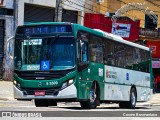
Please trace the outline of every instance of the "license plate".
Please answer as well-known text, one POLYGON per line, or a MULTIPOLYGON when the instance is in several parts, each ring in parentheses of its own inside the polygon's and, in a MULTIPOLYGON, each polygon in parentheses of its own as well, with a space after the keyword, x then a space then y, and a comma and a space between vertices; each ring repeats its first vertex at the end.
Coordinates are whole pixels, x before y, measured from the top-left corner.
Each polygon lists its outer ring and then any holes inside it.
POLYGON ((35 91, 35 96, 44 96, 45 95, 45 91, 35 91))

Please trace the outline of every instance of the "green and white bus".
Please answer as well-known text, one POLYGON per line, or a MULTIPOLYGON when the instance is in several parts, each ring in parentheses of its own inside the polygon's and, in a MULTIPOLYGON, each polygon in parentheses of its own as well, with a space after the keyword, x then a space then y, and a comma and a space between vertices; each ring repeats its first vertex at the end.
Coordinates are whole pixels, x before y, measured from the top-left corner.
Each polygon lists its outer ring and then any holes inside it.
POLYGON ((14 86, 14 98, 20 100, 34 99, 36 107, 56 106, 58 102, 80 102, 81 108, 93 109, 100 105, 100 103, 106 103, 110 102, 115 103, 119 103, 120 108, 135 108, 137 102, 147 101, 151 98, 153 87, 151 62, 152 62, 150 49, 146 47, 127 41, 120 37, 100 30, 92 29, 77 24, 61 22, 41 22, 39 23, 30 23, 22 26, 18 26, 15 35, 14 66, 14 78, 13 82, 14 86))

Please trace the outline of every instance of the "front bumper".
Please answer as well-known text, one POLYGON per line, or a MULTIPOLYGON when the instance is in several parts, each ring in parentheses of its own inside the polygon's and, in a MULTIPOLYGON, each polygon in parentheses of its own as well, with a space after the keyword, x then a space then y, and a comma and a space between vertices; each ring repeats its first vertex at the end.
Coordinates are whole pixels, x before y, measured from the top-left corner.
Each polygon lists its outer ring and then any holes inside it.
POLYGON ((57 95, 50 95, 40 96, 30 95, 26 95, 21 91, 14 85, 14 98, 17 99, 64 99, 77 98, 77 90, 74 84, 73 84, 69 86, 64 89, 60 90, 57 95))

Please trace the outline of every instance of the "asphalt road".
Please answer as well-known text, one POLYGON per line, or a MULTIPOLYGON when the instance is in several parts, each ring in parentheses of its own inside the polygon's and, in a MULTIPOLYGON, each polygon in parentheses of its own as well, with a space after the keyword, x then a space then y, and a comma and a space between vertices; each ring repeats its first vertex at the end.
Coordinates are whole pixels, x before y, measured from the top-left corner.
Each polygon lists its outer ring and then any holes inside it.
POLYGON ((45 118, 45 120, 63 120, 65 117, 65 120, 80 120, 84 119, 91 120, 107 120, 105 119, 112 120, 159 120, 160 118, 160 106, 151 106, 137 105, 136 109, 132 110, 128 109, 120 109, 118 105, 116 104, 103 104, 95 109, 87 110, 81 109, 79 103, 75 102, 76 103, 63 103, 65 102, 58 103, 58 106, 42 107, 35 107, 34 102, 32 101, 15 101, 17 100, 9 101, 2 101, 1 99, 0 104, 0 120, 9 120, 7 119, 15 120, 19 119, 24 120, 32 119, 36 120, 40 120, 45 118), (6 113, 4 112, 10 112, 12 116, 13 117, 5 117, 6 113), (144 115, 148 115, 149 116, 144 116, 144 115), (4 114, 2 117, 2 113, 4 114))
POLYGON ((128 109, 120 109, 118 105, 119 104, 102 104, 96 109, 87 110, 81 109, 79 103, 67 103, 61 102, 63 103, 58 103, 58 106, 44 107, 35 107, 34 102, 32 101, 18 101, 13 98, 13 87, 11 82, 7 82, 1 81, 0 84, 1 88, 0 95, 0 120, 18 120, 16 119, 25 120, 31 120, 29 119, 40 120, 44 119, 47 120, 80 120, 84 119, 91 120, 138 120, 160 120, 160 106, 159 102, 160 94, 158 94, 154 95, 154 99, 152 100, 151 100, 150 104, 138 103, 136 109, 132 110, 128 109), (13 115, 12 117, 8 116, 9 117, 4 116, 7 114, 4 112, 9 112, 9 114, 13 115), (146 117, 142 116, 138 116, 140 112, 140 115, 144 115, 148 114, 150 115, 146 117), (36 118, 33 113, 38 113, 36 118), (152 114, 157 114, 157 116, 152 116, 152 114), (4 115, 2 118, 2 111, 4 115), (42 118, 39 117, 43 116, 42 117, 42 118))

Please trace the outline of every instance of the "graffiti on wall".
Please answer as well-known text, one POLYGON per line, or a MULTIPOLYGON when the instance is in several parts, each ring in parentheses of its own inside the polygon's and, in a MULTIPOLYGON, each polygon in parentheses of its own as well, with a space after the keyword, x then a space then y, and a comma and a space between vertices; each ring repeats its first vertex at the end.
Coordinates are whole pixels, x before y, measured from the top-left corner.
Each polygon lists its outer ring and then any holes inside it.
POLYGON ((13 58, 14 48, 13 41, 13 37, 12 37, 8 39, 5 45, 5 54, 4 65, 2 66, 6 66, 5 67, 4 73, 3 76, 4 74, 3 79, 6 80, 12 81, 12 77, 13 67, 13 58))

